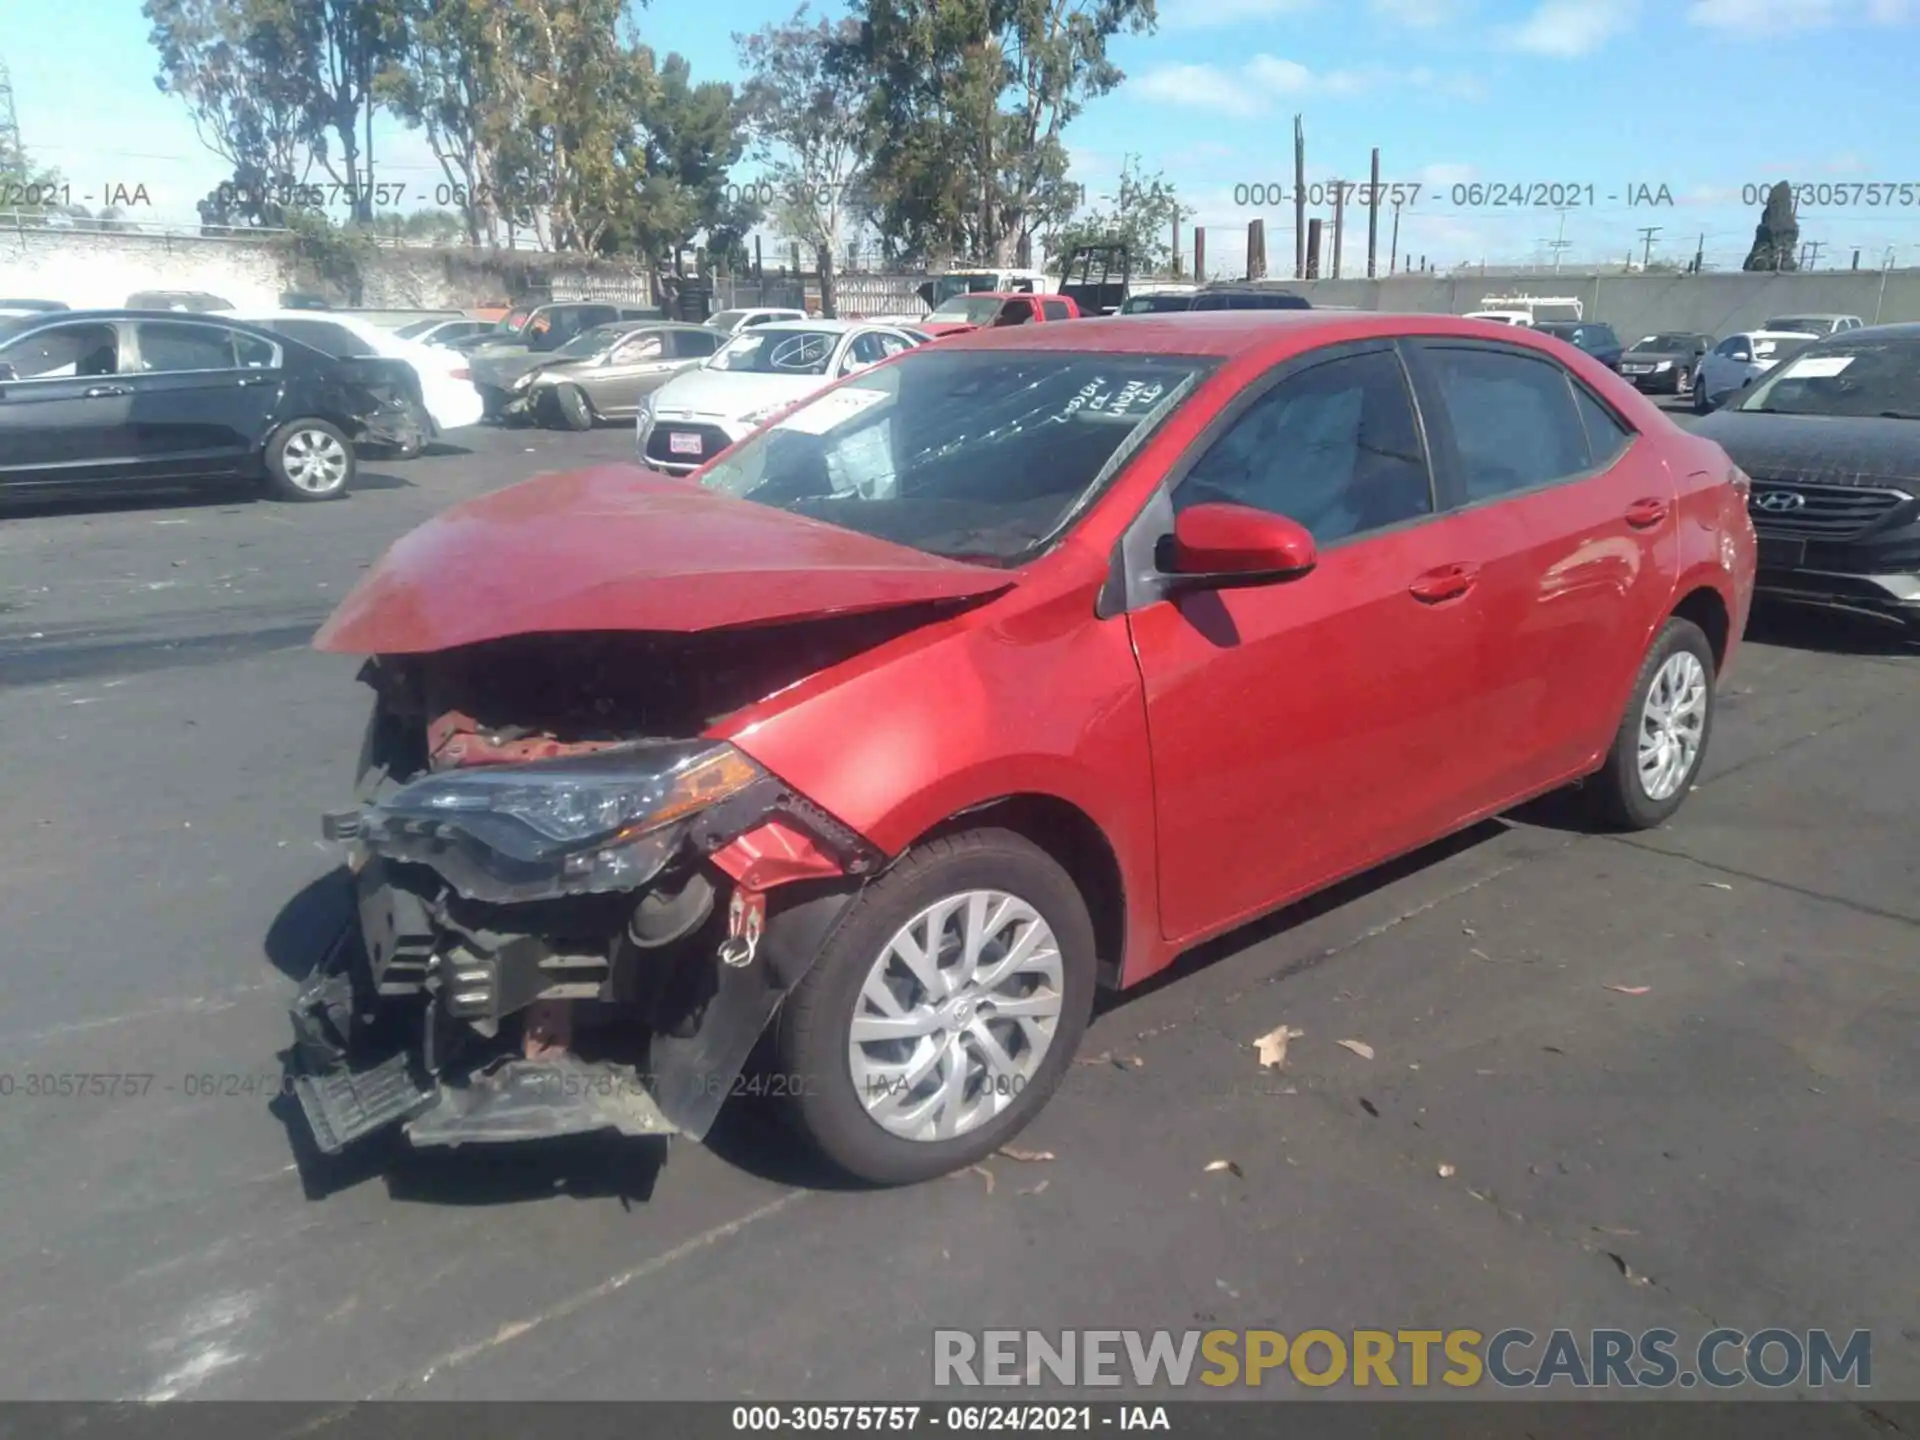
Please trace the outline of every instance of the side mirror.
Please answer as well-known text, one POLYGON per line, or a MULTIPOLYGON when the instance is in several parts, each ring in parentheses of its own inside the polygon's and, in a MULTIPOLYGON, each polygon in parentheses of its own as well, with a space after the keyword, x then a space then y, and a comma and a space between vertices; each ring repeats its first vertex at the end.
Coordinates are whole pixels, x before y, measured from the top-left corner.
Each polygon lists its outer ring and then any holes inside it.
POLYGON ((1161 569, 1185 588, 1223 589, 1267 584, 1297 578, 1312 570, 1317 563, 1317 548, 1309 530, 1291 518, 1232 503, 1208 503, 1191 507, 1177 515, 1173 534, 1163 548, 1161 569))

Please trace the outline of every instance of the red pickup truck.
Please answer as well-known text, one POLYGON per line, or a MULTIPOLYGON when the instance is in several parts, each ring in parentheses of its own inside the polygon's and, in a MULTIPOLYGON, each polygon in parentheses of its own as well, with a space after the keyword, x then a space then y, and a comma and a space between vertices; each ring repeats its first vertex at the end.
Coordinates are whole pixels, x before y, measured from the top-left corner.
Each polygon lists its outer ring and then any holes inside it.
POLYGON ((1074 300, 1066 296, 1050 293, 975 292, 956 296, 946 301, 913 327, 936 338, 979 328, 1053 322, 1081 318, 1081 312, 1074 300))

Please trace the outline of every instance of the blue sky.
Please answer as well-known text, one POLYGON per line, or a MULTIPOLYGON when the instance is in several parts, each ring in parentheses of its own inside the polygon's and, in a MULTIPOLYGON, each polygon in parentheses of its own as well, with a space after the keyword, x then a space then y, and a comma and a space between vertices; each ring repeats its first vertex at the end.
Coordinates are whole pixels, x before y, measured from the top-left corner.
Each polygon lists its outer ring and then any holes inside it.
MULTIPOLYGON (((1161 0, 1158 32, 1116 41, 1112 53, 1129 77, 1117 92, 1093 103, 1068 131, 1077 176, 1096 195, 1109 188, 1129 152, 1173 181, 1208 232, 1209 269, 1219 274, 1241 263, 1246 221, 1264 213, 1273 262, 1290 252, 1291 204, 1259 205, 1249 185, 1291 185, 1291 116, 1304 114, 1310 180, 1365 180, 1370 147, 1381 147, 1383 180, 1424 187, 1400 218, 1400 251, 1440 263, 1538 259, 1564 233, 1564 264, 1640 252, 1640 227, 1659 226, 1654 256, 1689 257, 1703 232, 1709 261, 1736 265, 1750 242, 1757 208, 1741 203, 1743 188, 1782 178, 1826 188, 1802 214, 1802 235, 1845 264, 1856 246, 1869 266, 1894 246, 1898 264, 1920 265, 1920 203, 1876 205, 1853 187, 1889 181, 1920 202, 1920 0, 1161 0), (1592 186, 1594 199, 1561 216, 1554 209, 1497 207, 1453 187, 1472 184, 1592 186), (1628 206, 1631 186, 1671 192, 1672 205, 1628 206)), ((137 0, 6 0, 0 54, 12 71, 19 123, 29 152, 64 171, 79 200, 110 185, 147 186, 153 219, 193 217, 192 202, 224 177, 219 161, 199 144, 184 104, 154 89, 155 62, 137 0)), ((733 34, 789 14, 786 0, 658 0, 636 13, 642 36, 658 50, 686 54, 697 77, 734 78, 733 34)), ((420 139, 392 124, 375 133, 380 180, 408 182, 424 203, 441 175, 420 139)), ((1349 207, 1345 251, 1349 274, 1365 263, 1365 214, 1349 207)))

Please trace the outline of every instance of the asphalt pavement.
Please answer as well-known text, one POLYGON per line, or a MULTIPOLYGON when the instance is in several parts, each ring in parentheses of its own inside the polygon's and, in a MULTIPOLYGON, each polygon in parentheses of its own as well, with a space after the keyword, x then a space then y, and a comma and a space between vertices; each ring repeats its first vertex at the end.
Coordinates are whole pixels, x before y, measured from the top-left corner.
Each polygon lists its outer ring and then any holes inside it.
POLYGON ((222 499, 67 506, 0 515, 0 1156, 0 1393, 10 1398, 886 1398, 929 1394, 933 1328, 1593 1328, 1871 1329, 1876 1395, 1920 1399, 1920 727, 1920 650, 1857 622, 1762 612, 1730 679, 1699 791, 1668 828, 1628 839, 1592 835, 1559 798, 1466 834, 1215 945, 1098 1017, 1068 1084, 1019 1144, 1030 1154, 912 1189, 866 1193, 824 1180, 751 1104, 726 1117, 711 1146, 591 1141, 438 1155, 377 1151, 345 1170, 306 1166, 275 1095, 291 989, 343 921, 345 889, 317 817, 346 795, 367 703, 351 661, 306 650, 310 632, 389 542, 446 505, 535 473, 629 454, 626 428, 577 435, 482 430, 414 463, 371 462, 350 500, 310 508, 222 499), (1261 1071, 1252 1041, 1284 1023, 1299 1029, 1284 1072, 1261 1071), (153 1076, 76 1095, 38 1093, 50 1076, 153 1076))

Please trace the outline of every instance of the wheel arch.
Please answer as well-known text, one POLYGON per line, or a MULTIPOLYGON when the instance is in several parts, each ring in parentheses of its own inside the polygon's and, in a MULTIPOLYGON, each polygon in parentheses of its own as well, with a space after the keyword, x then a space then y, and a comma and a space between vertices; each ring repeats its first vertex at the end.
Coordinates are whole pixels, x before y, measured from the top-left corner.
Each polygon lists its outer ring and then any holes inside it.
POLYGON ((1671 617, 1689 620, 1705 633, 1713 652, 1716 677, 1725 670, 1733 639, 1730 607, 1717 587, 1711 584, 1700 583, 1687 590, 1671 610, 1671 617))
POLYGON ((1119 856, 1101 826, 1081 807, 1052 793, 1027 791, 1002 796, 965 807, 932 825, 913 839, 908 848, 945 836, 987 826, 1008 830, 1030 841, 1061 865, 1082 895, 1093 924, 1101 987, 1118 988, 1124 971, 1130 930, 1127 912, 1128 895, 1119 856))

